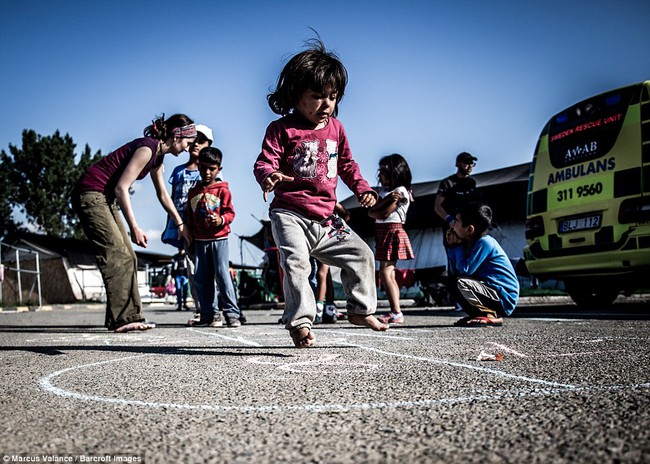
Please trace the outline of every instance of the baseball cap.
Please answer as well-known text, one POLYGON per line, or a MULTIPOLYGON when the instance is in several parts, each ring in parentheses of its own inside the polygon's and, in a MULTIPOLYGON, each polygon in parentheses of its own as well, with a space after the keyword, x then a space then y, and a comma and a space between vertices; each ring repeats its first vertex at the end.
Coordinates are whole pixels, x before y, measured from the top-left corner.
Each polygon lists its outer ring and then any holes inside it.
POLYGON ((201 124, 198 124, 194 127, 196 127, 196 131, 201 133, 207 137, 211 143, 214 141, 213 137, 213 133, 211 129, 210 128, 206 126, 201 124))
MULTIPOLYGON (((463 153, 458 154, 456 159, 456 163, 463 161, 468 162, 473 162, 477 161, 477 158, 469 153, 465 152, 461 152, 463 153)), ((200 126, 197 126, 197 131, 199 130, 198 127, 200 126)))

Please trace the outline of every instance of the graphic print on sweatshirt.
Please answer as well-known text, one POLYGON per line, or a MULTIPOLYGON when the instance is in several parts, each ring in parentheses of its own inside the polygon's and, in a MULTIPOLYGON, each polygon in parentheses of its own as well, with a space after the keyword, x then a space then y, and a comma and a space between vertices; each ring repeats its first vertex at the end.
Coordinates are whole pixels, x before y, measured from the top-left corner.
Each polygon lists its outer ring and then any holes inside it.
POLYGON ((302 147, 297 149, 295 154, 293 166, 294 171, 297 176, 303 178, 312 178, 316 177, 316 169, 318 158, 318 154, 319 144, 318 139, 314 141, 304 141, 301 143, 302 147))
POLYGON ((203 221, 205 226, 210 225, 209 219, 211 216, 216 215, 221 205, 221 198, 211 193, 202 193, 191 198, 190 205, 195 218, 200 221, 203 221))
POLYGON ((293 161, 293 170, 296 175, 301 178, 316 178, 319 172, 321 176, 326 164, 326 176, 331 179, 337 177, 337 164, 338 158, 336 141, 327 139, 325 142, 326 147, 321 147, 321 140, 306 141, 302 141, 300 147, 295 149, 293 161), (322 167, 318 169, 319 159, 323 155, 322 167))
POLYGON ((327 139, 326 142, 328 158, 327 165, 327 177, 331 179, 337 177, 337 163, 338 159, 337 148, 337 142, 333 140, 327 139))

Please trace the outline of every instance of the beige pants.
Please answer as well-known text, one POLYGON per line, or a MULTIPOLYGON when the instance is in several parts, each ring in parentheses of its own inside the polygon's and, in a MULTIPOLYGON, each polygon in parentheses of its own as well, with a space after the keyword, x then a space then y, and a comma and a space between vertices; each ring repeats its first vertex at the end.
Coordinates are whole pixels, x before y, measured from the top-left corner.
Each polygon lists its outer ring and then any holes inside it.
POLYGON ((97 264, 103 279, 106 291, 107 301, 105 325, 111 331, 123 325, 133 322, 141 322, 145 320, 142 314, 142 304, 138 289, 137 274, 137 258, 115 202, 108 203, 105 195, 99 192, 84 192, 79 195, 75 202, 75 208, 87 238, 92 242, 95 249, 97 264))

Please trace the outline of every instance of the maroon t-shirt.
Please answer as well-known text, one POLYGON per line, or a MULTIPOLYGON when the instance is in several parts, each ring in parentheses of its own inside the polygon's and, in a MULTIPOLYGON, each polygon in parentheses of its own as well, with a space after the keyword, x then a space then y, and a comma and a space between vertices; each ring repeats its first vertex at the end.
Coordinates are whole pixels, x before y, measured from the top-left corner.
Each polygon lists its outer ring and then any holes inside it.
POLYGON ((91 191, 101 192, 106 195, 113 196, 115 188, 122 174, 138 148, 143 147, 147 147, 151 149, 152 155, 150 160, 140 173, 137 178, 139 180, 145 177, 153 168, 162 164, 164 156, 162 156, 157 159, 155 155, 159 141, 151 137, 143 137, 134 140, 120 147, 89 167, 80 178, 77 184, 77 189, 80 193, 91 191))

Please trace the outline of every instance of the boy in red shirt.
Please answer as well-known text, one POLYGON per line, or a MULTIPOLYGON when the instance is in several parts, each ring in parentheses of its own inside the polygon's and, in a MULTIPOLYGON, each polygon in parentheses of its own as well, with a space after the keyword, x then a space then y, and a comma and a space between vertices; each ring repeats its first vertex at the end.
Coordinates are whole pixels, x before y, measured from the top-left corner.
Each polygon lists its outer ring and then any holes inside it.
POLYGON ((228 238, 230 227, 235 215, 228 183, 220 180, 217 176, 221 170, 222 154, 218 148, 206 147, 199 154, 199 170, 202 181, 189 191, 186 212, 186 219, 189 231, 194 244, 196 260, 195 283, 200 303, 200 319, 189 323, 194 326, 217 326, 218 304, 214 286, 215 278, 222 303, 222 307, 227 325, 231 327, 237 327, 241 325, 236 295, 229 271, 228 238))

